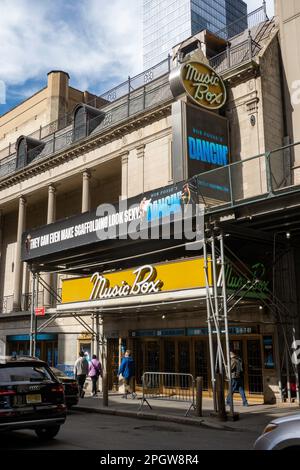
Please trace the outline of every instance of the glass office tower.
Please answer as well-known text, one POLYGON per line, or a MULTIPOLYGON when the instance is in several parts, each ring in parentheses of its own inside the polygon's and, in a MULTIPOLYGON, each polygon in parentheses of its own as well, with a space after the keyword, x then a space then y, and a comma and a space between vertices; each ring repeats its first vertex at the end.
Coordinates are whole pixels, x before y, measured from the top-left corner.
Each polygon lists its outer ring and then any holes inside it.
POLYGON ((247 28, 247 5, 241 0, 143 0, 143 52, 144 70, 145 70, 165 59, 170 52, 173 46, 192 35, 204 29, 208 29, 212 32, 219 32, 222 37, 232 37, 247 28))

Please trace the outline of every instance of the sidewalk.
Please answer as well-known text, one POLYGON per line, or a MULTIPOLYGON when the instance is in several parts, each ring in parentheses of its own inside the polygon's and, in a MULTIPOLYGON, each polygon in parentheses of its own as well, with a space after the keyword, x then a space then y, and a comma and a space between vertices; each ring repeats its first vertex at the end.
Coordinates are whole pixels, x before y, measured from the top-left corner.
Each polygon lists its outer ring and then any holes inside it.
POLYGON ((218 417, 213 415, 213 403, 211 399, 207 398, 203 398, 203 416, 198 418, 195 414, 195 410, 191 409, 187 417, 185 417, 185 413, 189 409, 190 403, 160 400, 148 400, 152 408, 152 411, 145 402, 140 412, 141 394, 134 399, 130 398, 126 399, 122 398, 122 394, 114 393, 110 393, 109 398, 109 407, 103 407, 102 398, 101 394, 95 398, 89 396, 79 400, 79 404, 73 408, 79 411, 92 412, 145 419, 172 422, 189 425, 194 425, 216 429, 241 432, 250 430, 254 431, 261 432, 269 421, 288 414, 300 412, 300 407, 296 404, 283 404, 273 405, 251 404, 247 407, 243 407, 238 401, 234 403, 234 411, 239 413, 239 420, 235 421, 227 420, 226 422, 220 421, 218 417))

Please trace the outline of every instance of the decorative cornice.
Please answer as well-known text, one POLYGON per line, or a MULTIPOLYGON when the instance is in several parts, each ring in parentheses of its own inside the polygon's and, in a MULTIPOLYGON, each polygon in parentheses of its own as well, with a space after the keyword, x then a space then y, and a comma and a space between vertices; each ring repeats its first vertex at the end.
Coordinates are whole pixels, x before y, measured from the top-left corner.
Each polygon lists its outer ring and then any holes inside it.
POLYGON ((109 129, 106 133, 102 133, 98 135, 90 135, 82 142, 74 144, 73 146, 53 154, 47 156, 40 160, 38 159, 28 166, 6 177, 0 181, 0 190, 10 187, 24 180, 42 173, 62 163, 73 159, 99 147, 132 131, 170 115, 171 115, 171 104, 174 99, 170 99, 162 105, 150 111, 147 111, 140 115, 126 120, 124 123, 109 129))
POLYGON ((249 77, 257 77, 260 69, 259 64, 254 60, 249 61, 227 70, 221 75, 226 84, 230 86, 234 85, 235 87, 239 83, 249 80, 249 77))

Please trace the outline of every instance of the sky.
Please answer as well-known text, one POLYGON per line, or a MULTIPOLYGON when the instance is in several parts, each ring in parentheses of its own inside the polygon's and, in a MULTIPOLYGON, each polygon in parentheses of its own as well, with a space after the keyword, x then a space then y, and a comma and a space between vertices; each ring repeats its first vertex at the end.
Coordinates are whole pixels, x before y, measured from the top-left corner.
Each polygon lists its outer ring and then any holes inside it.
MULTIPOLYGON (((73 87, 93 92, 99 95, 132 76, 142 71, 142 0, 0 0, 0 115, 4 113, 46 85, 48 71, 53 70, 63 70, 68 72, 71 78, 70 83, 73 87)), ((262 0, 247 0, 249 13, 263 4, 262 0)), ((273 0, 267 0, 269 17, 274 15, 273 0)))

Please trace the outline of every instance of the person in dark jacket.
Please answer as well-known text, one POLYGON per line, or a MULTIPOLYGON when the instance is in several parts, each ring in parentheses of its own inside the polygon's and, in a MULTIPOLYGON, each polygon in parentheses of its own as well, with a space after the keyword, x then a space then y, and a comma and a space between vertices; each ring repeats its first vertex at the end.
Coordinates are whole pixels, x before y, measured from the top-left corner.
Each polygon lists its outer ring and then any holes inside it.
POLYGON ((243 370, 242 361, 240 357, 236 355, 232 350, 230 353, 231 379, 232 395, 228 394, 226 401, 226 405, 230 405, 231 401, 233 398, 234 393, 240 393, 243 402, 243 406, 249 406, 247 400, 243 386, 243 370))
POLYGON ((136 396, 132 389, 132 383, 134 375, 134 361, 131 355, 131 351, 127 350, 125 353, 124 357, 122 359, 121 364, 119 368, 118 375, 120 375, 121 374, 124 380, 125 384, 125 393, 122 398, 127 398, 128 394, 131 394, 134 399, 136 396))

